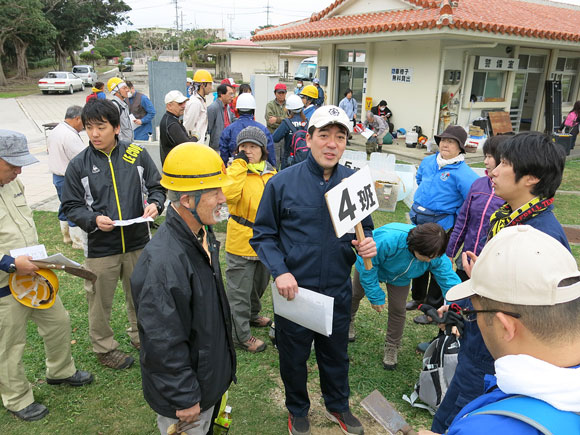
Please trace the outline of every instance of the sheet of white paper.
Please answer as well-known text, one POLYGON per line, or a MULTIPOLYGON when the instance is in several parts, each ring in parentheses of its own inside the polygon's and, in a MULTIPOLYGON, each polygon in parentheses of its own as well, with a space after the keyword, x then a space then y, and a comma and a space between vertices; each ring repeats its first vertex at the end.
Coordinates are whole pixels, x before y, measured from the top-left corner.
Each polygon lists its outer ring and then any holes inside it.
POLYGON ((326 336, 332 335, 334 298, 307 289, 301 288, 292 301, 289 301, 280 295, 274 281, 271 286, 273 299, 274 312, 279 315, 300 325, 326 336))
POLYGON ((33 260, 43 259, 47 257, 47 253, 44 245, 36 245, 22 248, 14 249, 10 251, 10 256, 15 258, 19 256, 24 255, 31 256, 33 260))
POLYGON ((131 125, 133 130, 140 126, 134 122, 137 118, 132 114, 128 115, 130 116, 131 125))
POLYGON ((362 133, 361 131, 361 135, 367 139, 368 140, 374 133, 375 132, 367 128, 362 133))
POLYGON ((57 253, 57 254, 52 255, 42 259, 42 261, 55 264, 67 266, 73 266, 77 267, 81 266, 80 264, 68 258, 61 253, 57 253))
POLYGON ((142 217, 132 219, 128 220, 113 220, 114 226, 127 226, 132 225, 138 223, 148 222, 152 222, 155 220, 151 217, 144 218, 142 217))

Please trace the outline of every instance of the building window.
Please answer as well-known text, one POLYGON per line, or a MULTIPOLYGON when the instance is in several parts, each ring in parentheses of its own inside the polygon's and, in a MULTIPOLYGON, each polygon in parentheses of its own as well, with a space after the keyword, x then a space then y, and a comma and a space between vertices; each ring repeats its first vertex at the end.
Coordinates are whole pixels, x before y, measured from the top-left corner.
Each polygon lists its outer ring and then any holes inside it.
POLYGON ((506 72, 500 71, 478 71, 474 71, 471 94, 475 96, 478 102, 497 102, 504 101, 505 86, 506 76, 506 72))
POLYGON ((562 57, 557 60, 554 76, 554 80, 560 80, 562 84, 562 103, 573 103, 578 73, 578 68, 579 58, 564 58, 562 57))

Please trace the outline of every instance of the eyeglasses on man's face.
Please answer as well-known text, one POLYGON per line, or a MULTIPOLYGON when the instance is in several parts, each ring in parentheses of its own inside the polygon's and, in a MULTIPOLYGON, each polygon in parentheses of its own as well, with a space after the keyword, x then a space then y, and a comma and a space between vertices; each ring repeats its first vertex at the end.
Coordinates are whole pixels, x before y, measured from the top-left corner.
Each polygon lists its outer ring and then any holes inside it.
POLYGON ((473 322, 477 320, 477 313, 502 313, 509 316, 516 318, 521 318, 521 315, 517 313, 501 310, 462 310, 461 313, 464 318, 466 322, 473 322))

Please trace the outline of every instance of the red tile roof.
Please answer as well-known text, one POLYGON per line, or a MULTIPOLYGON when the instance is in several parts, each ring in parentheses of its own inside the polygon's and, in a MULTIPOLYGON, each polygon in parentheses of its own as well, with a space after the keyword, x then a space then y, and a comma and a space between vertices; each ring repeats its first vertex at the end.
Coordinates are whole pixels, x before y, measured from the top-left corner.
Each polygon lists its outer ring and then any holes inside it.
POLYGON ((557 40, 580 41, 580 9, 567 7, 559 3, 535 3, 516 0, 438 0, 406 0, 420 8, 378 12, 345 16, 327 16, 341 4, 352 0, 336 0, 327 8, 308 19, 260 31, 251 40, 258 41, 304 39, 372 33, 440 28, 446 27, 457 30, 476 30, 491 33, 557 40))

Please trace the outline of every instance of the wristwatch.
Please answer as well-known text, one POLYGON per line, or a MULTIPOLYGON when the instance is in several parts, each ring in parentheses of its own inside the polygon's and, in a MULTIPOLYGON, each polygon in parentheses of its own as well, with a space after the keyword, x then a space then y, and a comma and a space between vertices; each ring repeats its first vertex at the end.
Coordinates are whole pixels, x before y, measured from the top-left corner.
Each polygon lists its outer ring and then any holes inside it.
POLYGON ((156 205, 156 207, 159 215, 160 213, 161 215, 162 210, 162 206, 156 201, 152 201, 151 203, 156 205))
POLYGON ((7 272, 10 273, 15 273, 17 269, 16 268, 15 264, 10 264, 8 267, 7 272))

